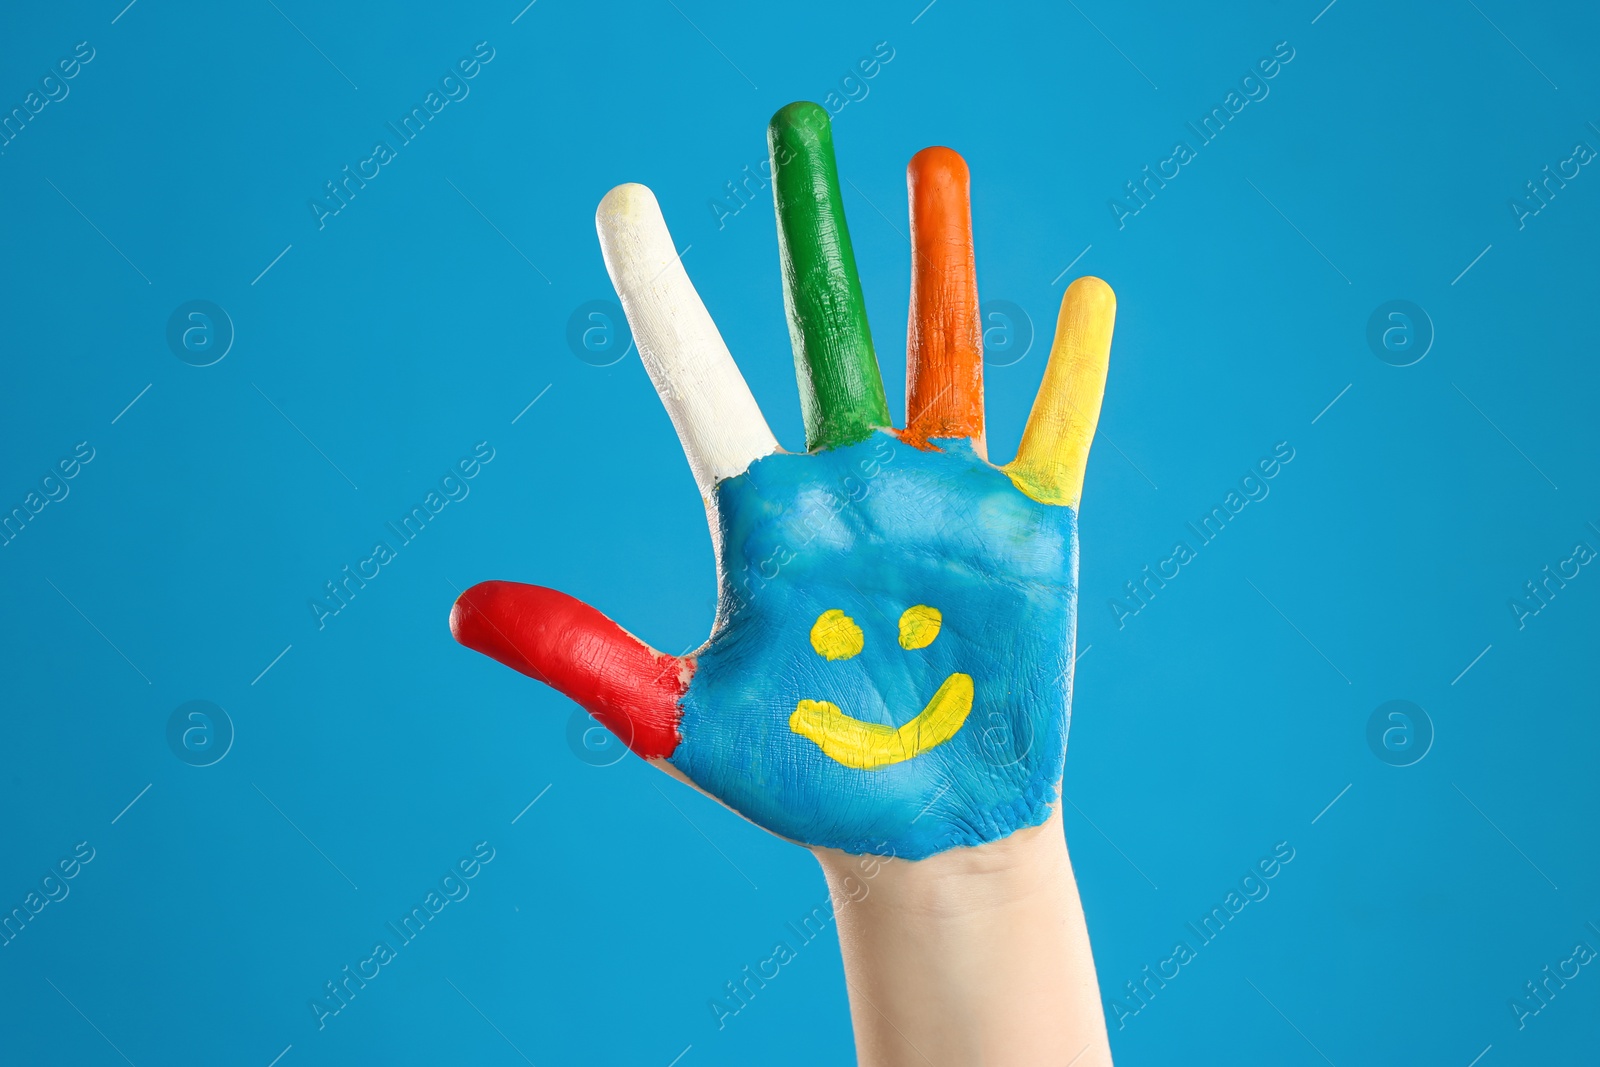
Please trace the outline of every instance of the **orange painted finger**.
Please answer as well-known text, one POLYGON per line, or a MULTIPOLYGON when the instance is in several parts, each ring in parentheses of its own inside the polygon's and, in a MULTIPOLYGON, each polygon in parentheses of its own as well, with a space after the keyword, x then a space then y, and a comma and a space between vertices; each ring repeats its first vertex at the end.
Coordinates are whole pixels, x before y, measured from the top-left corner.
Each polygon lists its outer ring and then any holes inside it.
POLYGON ((907 440, 920 444, 934 438, 972 438, 978 453, 984 454, 984 412, 982 378, 982 331, 977 292, 967 164, 959 154, 946 147, 929 147, 913 157, 907 169, 912 249, 911 288, 907 341, 907 440))

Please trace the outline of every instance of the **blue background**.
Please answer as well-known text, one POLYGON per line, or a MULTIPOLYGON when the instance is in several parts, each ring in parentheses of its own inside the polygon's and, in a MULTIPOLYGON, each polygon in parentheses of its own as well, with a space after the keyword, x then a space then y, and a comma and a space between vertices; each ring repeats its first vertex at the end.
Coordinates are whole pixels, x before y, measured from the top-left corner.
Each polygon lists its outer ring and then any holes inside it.
POLYGON ((1581 940, 1600 948, 1600 867, 1595 852, 1596 576, 1588 566, 1520 629, 1508 602, 1581 541, 1600 548, 1593 327, 1600 178, 1589 165, 1520 229, 1507 202, 1580 141, 1599 147, 1594 13, 1574 5, 1320 3, 1003 9, 960 1, 809 5, 802 14, 688 0, 610 11, 574 4, 210 4, 115 0, 0 18, 0 105, 9 112, 82 39, 96 56, 0 155, 4 270, 3 509, 13 509, 82 440, 96 456, 0 554, 5 626, 0 905, 9 911, 81 840, 97 855, 0 955, 0 1040, 8 1063, 381 1063, 837 1063, 852 1047, 836 940, 830 928, 720 1030, 707 1003, 826 897, 814 860, 645 768, 574 738, 567 701, 451 643, 445 617, 457 589, 490 576, 560 585, 671 652, 699 643, 712 620, 713 562, 693 481, 636 355, 579 358, 566 339, 573 309, 612 297, 593 234, 592 207, 618 181, 655 189, 693 277, 783 443, 802 443, 766 197, 721 220, 709 203, 765 155, 765 120, 790 99, 824 99, 883 40, 895 53, 834 120, 845 196, 892 407, 903 397, 904 162, 925 144, 952 144, 971 162, 981 293, 1022 308, 1039 332, 1024 358, 1001 332, 987 382, 992 455, 1011 456, 1039 377, 1060 292, 1077 273, 1106 277, 1121 299, 1113 365, 1082 517, 1082 618, 1065 821, 1107 997, 1160 958, 1280 840, 1296 850, 1271 887, 1111 1039, 1119 1062, 1556 1064, 1594 1053, 1600 972, 1589 966, 1520 1031, 1508 1001, 1581 940), (482 840, 496 859, 322 1031, 307 1004, 482 840), (1108 603, 1283 440, 1296 457, 1217 539, 1121 628, 1108 603), (322 230, 309 203, 482 40, 496 58, 322 230), (1120 230, 1108 205, 1282 40, 1296 53, 1254 102, 1120 230), (308 604, 484 440, 494 461, 321 630, 308 604), (226 359, 197 369, 168 349, 168 316, 194 298, 224 307, 237 334, 226 359), (1422 306, 1437 337, 1421 363, 1391 367, 1367 345, 1368 316, 1391 298, 1422 306), (220 763, 187 766, 165 740, 172 710, 196 698, 225 708, 237 737, 220 763), (1437 737, 1423 760, 1399 769, 1367 745, 1368 717, 1393 698, 1425 708, 1437 737))

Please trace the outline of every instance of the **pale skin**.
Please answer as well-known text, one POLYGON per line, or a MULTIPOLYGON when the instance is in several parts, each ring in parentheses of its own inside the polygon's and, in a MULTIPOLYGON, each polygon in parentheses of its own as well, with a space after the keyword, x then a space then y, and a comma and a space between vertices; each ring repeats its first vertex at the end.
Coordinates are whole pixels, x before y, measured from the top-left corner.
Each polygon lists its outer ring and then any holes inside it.
POLYGON ((862 858, 832 850, 814 849, 830 887, 845 970, 859 1063, 865 1067, 921 1067, 950 1065, 1103 1067, 1112 1063, 1089 938, 1058 809, 1045 824, 978 847, 956 849, 916 862, 888 860, 862 871, 862 858))
MULTIPOLYGON (((1041 1063, 1069 1067, 1110 1067, 1112 1060, 1088 932, 1058 806, 1046 822, 984 845, 954 849, 916 862, 812 847, 828 885, 842 955, 859 1067, 1035 1067, 1041 1063)), ((668 762, 651 760, 659 770, 703 793, 668 762)))

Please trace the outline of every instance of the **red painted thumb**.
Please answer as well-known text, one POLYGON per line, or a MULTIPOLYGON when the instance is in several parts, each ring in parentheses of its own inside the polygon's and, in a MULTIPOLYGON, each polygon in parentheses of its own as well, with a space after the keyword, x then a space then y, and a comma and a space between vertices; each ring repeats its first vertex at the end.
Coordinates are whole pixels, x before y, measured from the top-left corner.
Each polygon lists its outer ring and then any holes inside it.
POLYGON ((591 606, 556 590, 511 582, 489 581, 473 586, 456 601, 449 620, 453 636, 460 643, 555 688, 579 704, 642 758, 670 757, 679 742, 680 700, 688 687, 695 660, 658 653, 591 606))

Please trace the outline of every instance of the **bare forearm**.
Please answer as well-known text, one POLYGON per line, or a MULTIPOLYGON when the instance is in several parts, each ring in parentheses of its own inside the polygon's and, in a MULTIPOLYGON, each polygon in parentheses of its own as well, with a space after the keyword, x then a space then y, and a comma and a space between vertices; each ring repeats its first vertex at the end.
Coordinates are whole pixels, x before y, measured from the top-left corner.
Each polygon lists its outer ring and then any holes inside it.
POLYGON ((917 862, 886 861, 867 884, 861 882, 856 857, 817 850, 834 899, 860 1064, 866 1067, 1070 1064, 1074 1067, 1101 1067, 1111 1062, 1088 935, 1058 813, 1043 825, 981 847, 957 849, 917 862))

